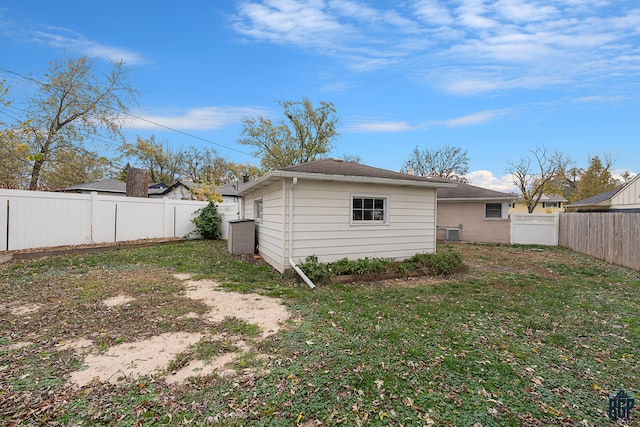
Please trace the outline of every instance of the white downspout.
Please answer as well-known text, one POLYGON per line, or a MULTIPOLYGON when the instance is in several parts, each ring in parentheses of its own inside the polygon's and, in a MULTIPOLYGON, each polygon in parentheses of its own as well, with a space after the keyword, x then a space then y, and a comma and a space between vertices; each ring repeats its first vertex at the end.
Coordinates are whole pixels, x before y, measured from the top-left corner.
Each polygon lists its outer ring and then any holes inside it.
POLYGON ((293 195, 293 189, 297 182, 297 177, 294 177, 291 185, 289 191, 289 203, 288 226, 288 235, 289 233, 288 246, 289 264, 310 288, 315 288, 315 285, 309 278, 296 264, 293 259, 293 212, 294 214, 293 203, 294 198, 293 195))

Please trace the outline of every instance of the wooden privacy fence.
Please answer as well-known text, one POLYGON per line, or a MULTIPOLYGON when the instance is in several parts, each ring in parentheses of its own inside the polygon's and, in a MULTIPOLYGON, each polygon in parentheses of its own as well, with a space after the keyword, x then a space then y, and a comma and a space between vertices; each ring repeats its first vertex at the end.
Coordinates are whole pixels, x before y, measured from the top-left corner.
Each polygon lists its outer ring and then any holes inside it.
POLYGON ((559 238, 559 245, 577 252, 583 253, 608 262, 637 270, 640 270, 640 213, 630 212, 596 212, 592 213, 564 213, 560 215, 559 238))
MULTIPOLYGON (((0 251, 125 241, 144 239, 170 237, 186 237, 196 230, 192 221, 197 210, 207 205, 207 202, 183 200, 131 198, 121 196, 101 195, 95 193, 81 194, 12 190, 0 190, 0 251)), ((226 237, 228 220, 237 219, 238 210, 235 203, 219 205, 218 210, 223 216, 223 238, 226 237)))

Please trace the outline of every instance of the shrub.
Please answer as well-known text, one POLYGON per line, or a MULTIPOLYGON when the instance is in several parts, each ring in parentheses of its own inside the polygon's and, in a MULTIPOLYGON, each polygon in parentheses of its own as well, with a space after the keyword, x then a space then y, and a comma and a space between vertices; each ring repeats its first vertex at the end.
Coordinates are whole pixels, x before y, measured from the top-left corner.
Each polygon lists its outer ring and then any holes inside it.
POLYGON ((388 272, 395 272, 403 276, 411 274, 415 269, 427 274, 436 275, 446 275, 454 272, 463 265, 462 255, 452 249, 448 248, 435 253, 425 253, 417 254, 405 262, 397 262, 387 258, 365 258, 354 260, 344 258, 331 263, 319 263, 317 256, 309 256, 299 266, 312 281, 317 283, 329 280, 334 276, 347 275, 358 275, 362 276, 388 272))
POLYGON ((205 207, 195 212, 199 215, 192 220, 196 227, 196 231, 199 232, 202 237, 206 239, 218 239, 221 235, 221 224, 222 220, 221 216, 217 211, 216 203, 212 201, 205 207))
POLYGON ((422 253, 414 255, 409 261, 413 263, 418 267, 426 268, 431 274, 438 275, 446 275, 452 273, 454 270, 462 265, 463 261, 461 254, 452 249, 448 249, 433 253, 422 253))
POLYGON ((311 281, 315 283, 319 283, 325 280, 330 278, 332 274, 331 270, 327 264, 323 263, 319 263, 317 256, 312 255, 307 257, 304 262, 299 264, 298 266, 307 276, 311 281))

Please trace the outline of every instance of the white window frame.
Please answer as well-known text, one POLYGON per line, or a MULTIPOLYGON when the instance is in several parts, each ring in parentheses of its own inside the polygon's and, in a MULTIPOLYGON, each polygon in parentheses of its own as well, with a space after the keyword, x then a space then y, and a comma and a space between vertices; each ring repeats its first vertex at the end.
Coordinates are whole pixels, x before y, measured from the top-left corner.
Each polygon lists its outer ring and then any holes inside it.
POLYGON ((543 202, 543 208, 560 208, 560 202, 543 202))
POLYGON ((254 207, 254 219, 257 221, 262 221, 263 217, 263 209, 264 207, 262 198, 258 199, 255 199, 253 203, 254 207))
POLYGON ((349 213, 350 221, 350 225, 360 226, 365 225, 385 225, 389 224, 389 210, 390 204, 388 195, 370 194, 350 194, 350 208, 349 213), (383 203, 382 212, 383 219, 354 219, 354 209, 362 210, 364 217, 364 210, 373 210, 372 216, 375 215, 375 211, 380 209, 375 206, 377 200, 382 200, 383 203), (373 199, 373 205, 371 208, 359 207, 354 207, 354 200, 358 199, 363 200, 368 199, 373 199))

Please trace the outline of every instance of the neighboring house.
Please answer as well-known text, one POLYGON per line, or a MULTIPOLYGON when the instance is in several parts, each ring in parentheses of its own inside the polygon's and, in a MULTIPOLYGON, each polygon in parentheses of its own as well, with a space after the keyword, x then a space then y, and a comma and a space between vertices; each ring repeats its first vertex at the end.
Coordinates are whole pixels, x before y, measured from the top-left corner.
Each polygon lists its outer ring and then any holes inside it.
POLYGON ((616 189, 585 199, 567 205, 567 209, 574 211, 640 211, 640 175, 637 175, 632 179, 622 188, 616 189))
POLYGON ((251 182, 248 178, 241 181, 237 180, 237 181, 230 182, 220 186, 216 187, 216 191, 221 194, 223 203, 238 203, 242 198, 238 193, 251 182))
MULTIPOLYGON (((533 214, 542 214, 546 213, 550 214, 555 213, 561 213, 565 211, 566 203, 569 201, 560 195, 549 195, 543 194, 540 199, 533 212, 533 214)), ((525 214, 529 212, 526 204, 523 200, 521 196, 517 196, 517 200, 515 200, 512 206, 509 210, 509 214, 525 214)))
MULTIPOLYGON (((68 186, 64 190, 64 192, 71 192, 85 194, 89 194, 93 192, 104 195, 126 196, 126 182, 115 179, 102 180, 68 186)), ((151 184, 148 188, 148 198, 165 198, 176 200, 181 200, 190 199, 189 187, 181 182, 177 182, 170 186, 161 183, 151 184)))
POLYGON ((438 189, 437 196, 437 236, 439 240, 458 240, 471 242, 492 243, 510 243, 510 225, 508 217, 508 208, 517 196, 458 182, 455 187, 438 189))
POLYGON ((226 207, 225 214, 231 219, 240 219, 243 205, 243 197, 238 194, 240 189, 242 189, 247 186, 250 181, 246 179, 242 181, 235 181, 216 187, 216 191, 220 194, 222 199, 220 203, 226 207), (232 208, 235 204, 235 208, 232 212, 232 208))
POLYGON ((242 218, 255 219, 258 253, 278 271, 283 272, 309 256, 317 256, 319 262, 332 262, 343 258, 356 259, 363 257, 405 259, 417 253, 430 253, 436 251, 436 189, 454 187, 453 183, 439 178, 414 176, 336 159, 325 159, 271 171, 258 179, 252 181, 237 192, 244 197, 242 218))

